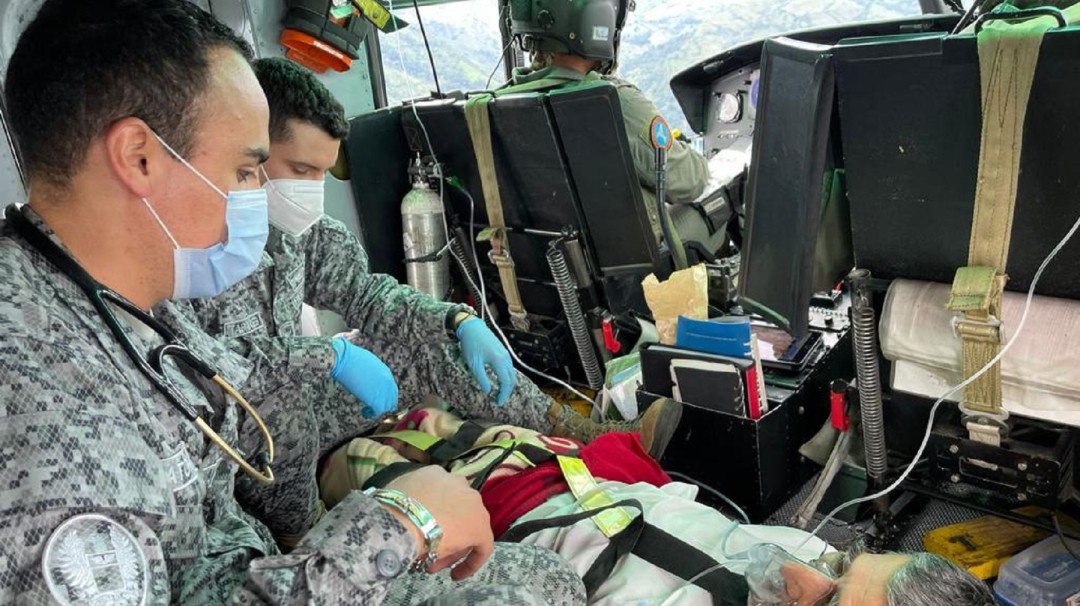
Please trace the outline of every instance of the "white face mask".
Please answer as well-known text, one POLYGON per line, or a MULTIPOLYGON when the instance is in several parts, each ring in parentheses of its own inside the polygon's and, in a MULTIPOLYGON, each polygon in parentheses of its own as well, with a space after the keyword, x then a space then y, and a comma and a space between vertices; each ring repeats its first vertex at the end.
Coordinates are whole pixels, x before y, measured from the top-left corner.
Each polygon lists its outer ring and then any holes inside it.
POLYGON ((268 198, 269 222, 284 232, 295 237, 301 236, 324 215, 324 181, 293 179, 273 179, 266 181, 264 188, 267 192, 268 198))

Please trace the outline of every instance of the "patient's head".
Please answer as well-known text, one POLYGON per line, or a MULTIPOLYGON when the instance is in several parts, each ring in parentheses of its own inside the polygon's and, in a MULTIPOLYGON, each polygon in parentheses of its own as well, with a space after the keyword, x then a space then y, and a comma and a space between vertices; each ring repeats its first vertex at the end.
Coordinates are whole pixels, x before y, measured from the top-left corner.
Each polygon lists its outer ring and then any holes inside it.
MULTIPOLYGON (((987 585, 940 556, 923 552, 909 554, 862 554, 856 557, 836 583, 836 589, 829 601, 829 606, 995 606, 996 602, 987 585)), ((814 597, 822 595, 812 570, 801 565, 784 568, 784 575, 789 591, 806 589, 814 597)), ((798 600, 800 595, 791 595, 798 600)))
MULTIPOLYGON (((945 604, 956 606, 995 606, 996 602, 989 588, 986 584, 942 557, 934 554, 921 552, 907 555, 864 555, 853 562, 851 572, 856 572, 855 568, 861 558, 905 558, 898 564, 894 564, 886 583, 887 601, 888 606, 923 606, 945 604)), ((865 562, 862 566, 874 566, 865 562)), ((859 604, 857 600, 849 604, 859 604)))

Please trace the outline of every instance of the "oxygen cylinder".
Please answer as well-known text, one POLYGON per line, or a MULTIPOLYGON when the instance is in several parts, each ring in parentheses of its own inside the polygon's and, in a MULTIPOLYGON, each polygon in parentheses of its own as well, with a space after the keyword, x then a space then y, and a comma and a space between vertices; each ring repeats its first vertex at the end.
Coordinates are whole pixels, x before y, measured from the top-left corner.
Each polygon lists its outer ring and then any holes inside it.
POLYGON ((442 202, 439 196, 421 179, 417 179, 403 200, 401 207, 403 223, 403 240, 408 284, 440 301, 447 296, 450 285, 449 263, 442 202))

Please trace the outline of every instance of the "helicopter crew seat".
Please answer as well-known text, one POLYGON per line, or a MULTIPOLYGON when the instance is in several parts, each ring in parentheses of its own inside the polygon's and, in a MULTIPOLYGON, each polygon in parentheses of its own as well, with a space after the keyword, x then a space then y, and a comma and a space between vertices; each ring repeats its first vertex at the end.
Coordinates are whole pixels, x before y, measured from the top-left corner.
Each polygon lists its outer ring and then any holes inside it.
MULTIPOLYGON (((604 311, 625 320, 627 352, 637 338, 628 314, 648 314, 640 282, 651 273, 665 274, 672 265, 670 256, 656 241, 635 169, 615 87, 600 79, 547 91, 497 95, 487 103, 494 170, 517 288, 531 320, 529 330, 507 332, 527 363, 546 370, 577 367, 576 354, 565 354, 569 345, 564 307, 546 256, 553 242, 565 253, 580 304, 596 334, 604 311)), ((408 168, 417 156, 440 163, 449 225, 471 264, 480 266, 492 306, 503 319, 507 317, 505 284, 489 256, 490 242, 474 242, 491 225, 480 168, 466 116, 467 100, 435 99, 355 117, 346 147, 364 238, 373 270, 400 276, 404 274, 400 242, 387 243, 386 233, 401 233, 400 201, 409 188, 408 168), (375 139, 387 153, 375 157, 367 151, 375 139)), ((725 201, 713 201, 711 215, 715 230, 703 226, 699 233, 724 235, 730 211, 725 201)), ((710 244, 682 237, 690 259, 709 259, 710 244)), ((701 211, 687 207, 697 221, 706 223, 701 211)), ((599 339, 594 339, 597 351, 604 349, 599 339)), ((675 219, 679 229, 688 222, 675 219)))

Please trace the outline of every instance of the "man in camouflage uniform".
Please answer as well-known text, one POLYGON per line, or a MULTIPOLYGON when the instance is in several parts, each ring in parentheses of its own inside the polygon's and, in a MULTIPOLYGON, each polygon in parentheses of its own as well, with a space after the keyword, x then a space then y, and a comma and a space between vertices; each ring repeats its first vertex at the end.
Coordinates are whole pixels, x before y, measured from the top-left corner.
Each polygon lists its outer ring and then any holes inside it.
MULTIPOLYGON (((210 268, 233 270, 236 260, 212 256, 228 231, 222 250, 234 251, 236 200, 258 201, 232 192, 223 207, 221 190, 250 190, 259 184, 254 174, 268 149, 266 100, 247 62, 251 50, 224 26, 184 0, 47 0, 20 39, 6 74, 5 101, 32 191, 28 207, 9 209, 0 233, 0 604, 65 604, 414 604, 428 599, 470 604, 580 604, 584 600, 580 581, 551 554, 521 546, 493 551, 480 496, 442 471, 406 474, 390 485, 433 516, 444 532, 432 570, 445 569, 464 557, 452 577, 473 577, 461 586, 440 575, 403 574, 431 545, 404 512, 356 491, 306 535, 289 556, 280 555, 265 525, 239 506, 238 465, 163 394, 167 383, 223 441, 251 455, 262 446, 244 438, 253 422, 226 398, 222 389, 167 361, 161 373, 143 374, 99 310, 71 277, 81 271, 142 310, 184 290, 173 269, 200 267, 187 259, 210 250, 210 268), (45 253, 33 236, 62 249, 45 253), (58 269, 68 254, 81 268, 58 269)), ((333 353, 295 343, 298 364, 275 366, 269 357, 240 358, 180 316, 174 327, 195 357, 208 362, 224 380, 267 397, 261 405, 268 414, 291 404, 292 385, 324 377, 334 364, 333 353)), ((103 303, 136 354, 144 355, 164 340, 149 325, 111 303, 103 303)), ((306 450, 304 435, 279 435, 280 443, 306 450)))
MULTIPOLYGON (((533 383, 514 370, 508 353, 485 325, 464 305, 440 302, 386 275, 369 272, 365 249, 343 223, 322 214, 322 185, 325 174, 337 161, 340 142, 349 132, 342 107, 312 73, 285 59, 271 58, 257 60, 253 66, 270 104, 271 155, 264 167, 270 206, 270 234, 263 260, 253 275, 214 299, 172 302, 160 310, 163 315, 192 314, 207 332, 225 338, 230 348, 246 356, 268 354, 286 365, 306 363, 294 352, 330 351, 333 338, 300 336, 302 304, 339 313, 351 329, 347 340, 386 363, 363 377, 359 389, 327 380, 305 383, 303 400, 315 410, 322 433, 335 436, 323 439, 321 454, 340 443, 340 412, 353 405, 355 417, 347 425, 374 429, 375 419, 362 423, 356 399, 369 406, 365 390, 382 381, 409 407, 434 394, 470 416, 488 418, 584 441, 605 431, 638 431, 652 454, 658 458, 679 421, 677 407, 662 402, 633 423, 595 423, 549 398, 533 383), (469 350, 479 343, 488 347, 492 354, 468 364, 469 350), (473 335, 463 333, 464 323, 472 321, 473 335), (488 376, 485 365, 508 381, 488 376), (488 393, 493 380, 499 385, 498 393, 488 393)), ((304 531, 296 515, 275 533, 293 534, 304 531)))
MULTIPOLYGON (((607 81, 616 88, 635 170, 642 188, 646 208, 657 242, 661 240, 662 234, 655 193, 656 179, 655 151, 651 141, 650 124, 660 113, 652 101, 635 85, 612 75, 617 67, 618 38, 632 0, 589 0, 573 2, 542 0, 538 3, 511 3, 511 30, 522 50, 533 54, 532 67, 516 69, 512 78, 499 90, 550 90, 587 82, 607 81), (606 38, 595 37, 597 31, 603 32, 606 38), (577 32, 594 32, 592 36, 584 36, 577 32)), ((723 229, 712 235, 696 209, 686 206, 703 195, 709 180, 709 171, 706 159, 683 140, 675 140, 667 153, 665 197, 674 226, 682 240, 699 242, 714 252, 724 241, 723 229)))

